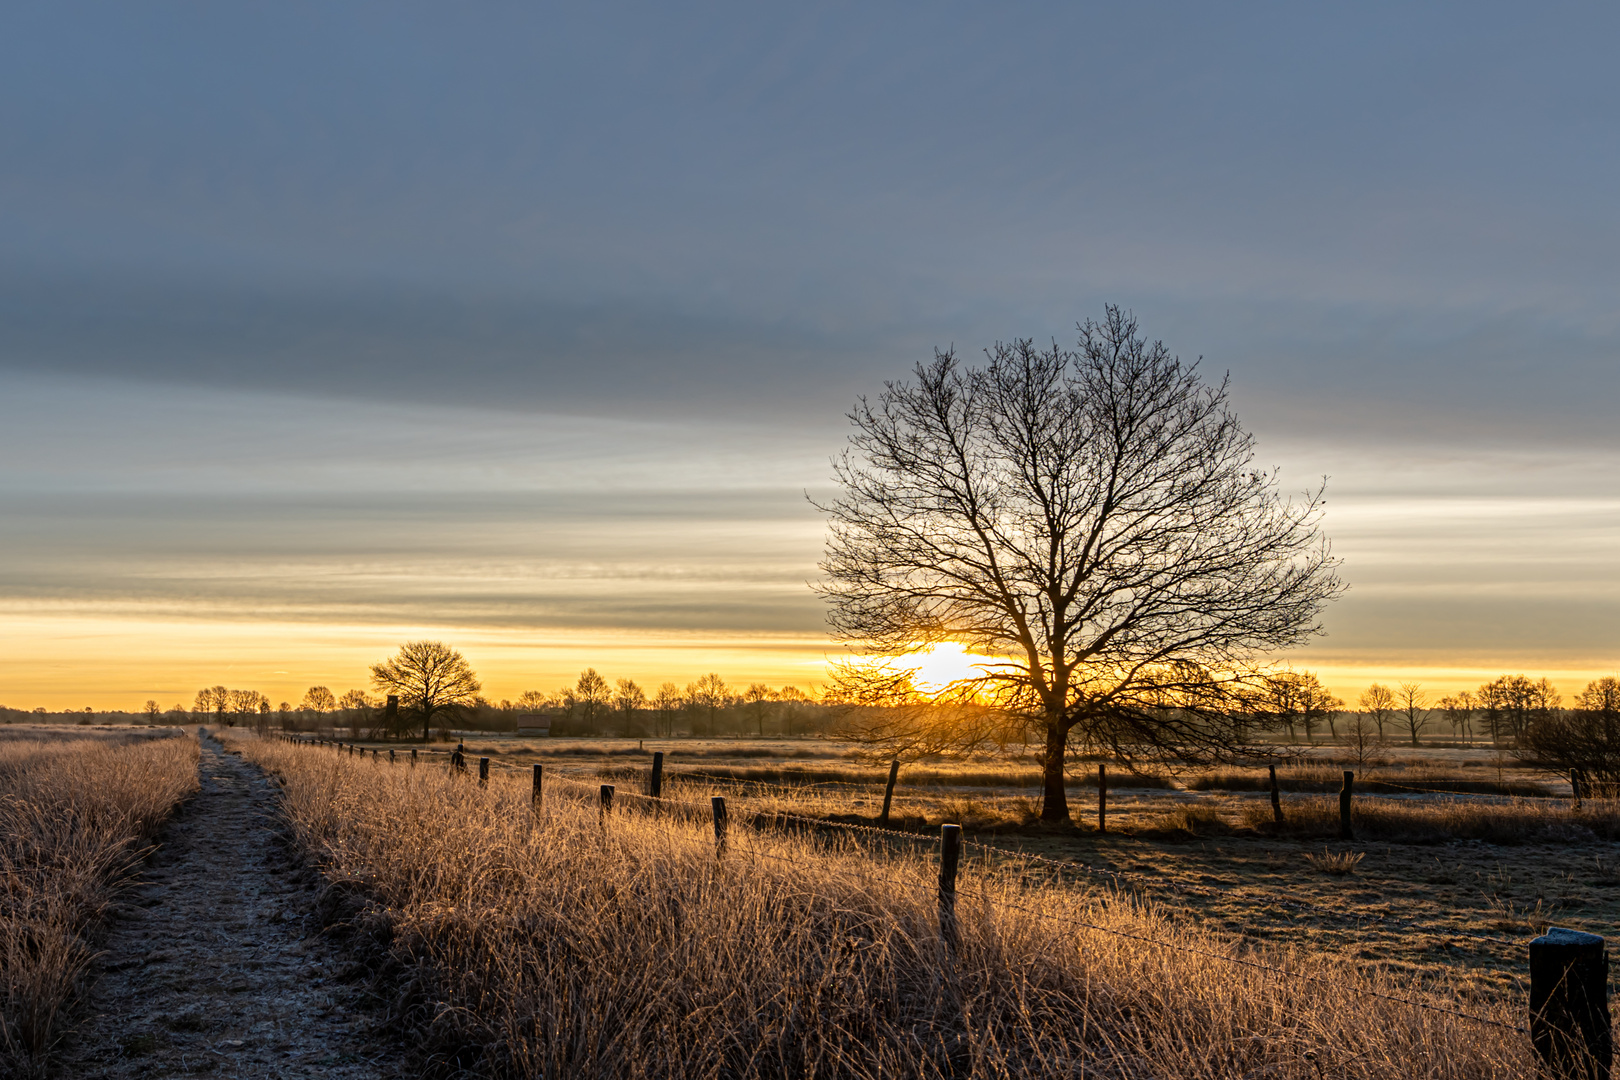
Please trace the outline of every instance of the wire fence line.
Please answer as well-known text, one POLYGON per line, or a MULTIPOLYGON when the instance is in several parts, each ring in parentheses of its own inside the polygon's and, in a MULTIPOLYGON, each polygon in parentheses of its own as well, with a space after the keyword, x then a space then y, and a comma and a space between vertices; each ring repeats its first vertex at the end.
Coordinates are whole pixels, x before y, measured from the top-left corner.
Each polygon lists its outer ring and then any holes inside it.
MULTIPOLYGON (((949 890, 953 905, 956 895, 967 895, 991 907, 1017 912, 1048 921, 1266 973, 1276 978, 1313 983, 1474 1023, 1529 1035, 1527 1027, 1412 998, 1371 989, 1246 958, 1103 925, 1031 907, 975 888, 958 889, 953 874, 949 890)), ((876 834, 885 842, 901 839, 934 844, 934 838, 918 834, 777 812, 741 809, 755 823, 795 822, 809 828, 876 834)), ((1015 858, 1050 864, 1063 870, 1076 870, 1119 881, 1131 880, 1134 876, 972 841, 969 845, 1015 858)), ((679 809, 697 817, 712 809, 699 803, 623 793, 667 809, 679 809)), ((914 880, 907 881, 878 871, 874 863, 865 871, 878 879, 907 888, 926 887, 914 880)), ((547 774, 547 778, 582 790, 584 799, 590 797, 590 784, 559 774, 547 774)), ((1445 934, 1415 929, 1436 937, 1473 936, 1498 944, 1517 945, 1513 940, 1465 933, 1445 934)), ((795 860, 751 847, 749 854, 794 866, 795 860)), ((531 767, 490 760, 490 766, 504 771, 527 772, 531 767)), ((462 752, 427 749, 423 752, 453 757, 462 752)), ((946 881, 942 874, 940 886, 942 908, 945 901, 946 881)), ((1219 891, 1193 886, 1206 895, 1219 891)), ((1293 901, 1281 901, 1288 906, 1305 907, 1293 901)), ((614 785, 598 785, 599 794, 614 785)), ((1171 883, 1152 882, 1159 888, 1171 883)))
MULTIPOLYGON (((1424 926, 1414 919, 1391 921, 1388 916, 1370 916, 1337 911, 1302 902, 1265 890, 1246 887, 1241 894, 1245 898, 1281 907, 1308 919, 1337 921, 1363 930, 1370 922, 1380 929, 1406 931, 1443 941, 1463 939, 1495 947, 1521 947, 1525 940, 1461 929, 1436 930, 1424 926)), ((1233 894, 1231 890, 1151 878, 1092 865, 1076 860, 1062 860, 970 839, 963 844, 1008 858, 1050 867, 1055 875, 1069 873, 1106 880, 1116 887, 1151 892, 1170 892, 1185 896, 1216 898, 1233 894)), ((784 811, 764 811, 742 808, 758 825, 793 821, 815 830, 835 830, 878 838, 885 842, 911 842, 933 846, 938 841, 934 835, 794 814, 784 811)), ((666 809, 678 807, 695 817, 705 817, 711 812, 707 805, 664 796, 657 802, 666 809)), ((585 799, 597 795, 600 786, 561 773, 547 771, 547 779, 580 788, 585 799)), ((765 782, 685 772, 665 774, 667 780, 695 777, 760 787, 781 787, 765 782)), ((533 766, 507 763, 491 758, 490 767, 507 771, 527 773, 533 766)), ((423 747, 422 753, 454 757, 457 751, 423 747)), ((616 791, 616 798, 648 799, 652 797, 633 792, 616 791)))

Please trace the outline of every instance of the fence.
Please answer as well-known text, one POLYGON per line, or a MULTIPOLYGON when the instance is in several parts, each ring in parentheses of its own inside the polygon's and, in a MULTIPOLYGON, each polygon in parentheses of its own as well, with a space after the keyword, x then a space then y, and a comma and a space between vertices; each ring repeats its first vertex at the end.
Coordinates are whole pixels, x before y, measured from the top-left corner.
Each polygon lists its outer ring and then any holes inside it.
MULTIPOLYGON (((1046 912, 961 886, 959 872, 963 851, 968 847, 1051 868, 1054 874, 1074 873, 1107 879, 1114 886, 1208 895, 1217 890, 1144 879, 1074 861, 1053 859, 965 839, 960 825, 942 824, 938 837, 778 812, 746 811, 738 819, 722 794, 711 797, 707 805, 663 796, 664 754, 658 751, 647 774, 647 793, 621 791, 613 784, 592 785, 551 773, 552 784, 575 789, 577 799, 595 799, 602 828, 607 828, 617 803, 638 805, 657 813, 712 822, 716 859, 731 857, 730 833, 735 819, 753 828, 796 831, 800 833, 839 832, 877 837, 888 843, 938 844, 937 909, 941 938, 952 953, 959 948, 957 899, 966 894, 986 905, 1266 973, 1273 978, 1346 987, 1321 976, 1046 912)), ((1482 1016, 1445 1004, 1360 988, 1359 993, 1397 1004, 1526 1035, 1548 1074, 1561 1080, 1593 1080, 1610 1077, 1613 1056, 1606 943, 1602 936, 1552 927, 1528 943, 1529 995, 1526 1026, 1482 1016)), ((531 805, 542 807, 549 778, 542 763, 525 768, 479 757, 476 783, 487 787, 492 768, 523 772, 531 778, 531 805)), ((1346 771, 1340 795, 1340 836, 1351 838, 1354 774, 1346 771)), ((285 735, 283 741, 306 747, 329 747, 348 757, 366 756, 366 749, 332 740, 285 735)), ((1369 922, 1272 894, 1267 901, 1313 916, 1369 922)), ((421 753, 440 756, 453 774, 468 775, 465 750, 459 746, 453 751, 426 749, 421 753)), ((1499 936, 1448 931, 1441 937, 1462 937, 1517 948, 1524 942, 1499 936)), ((1105 827, 1107 788, 1105 767, 1099 767, 1099 824, 1105 827)), ((886 821, 898 771, 891 766, 886 785, 882 819, 886 821)), ((1411 924, 1377 921, 1383 927, 1431 934, 1411 924)), ((1270 799, 1280 815, 1274 770, 1270 799)), ((745 784, 757 782, 714 776, 707 779, 745 784)), ((404 759, 388 748, 386 761, 397 764, 404 759)), ((752 856, 790 861, 767 852, 753 851, 752 856)), ((418 749, 409 749, 409 765, 418 765, 418 749)), ((892 876, 876 873, 872 876, 909 887, 892 876)), ((371 761, 382 761, 379 748, 371 748, 371 761)))

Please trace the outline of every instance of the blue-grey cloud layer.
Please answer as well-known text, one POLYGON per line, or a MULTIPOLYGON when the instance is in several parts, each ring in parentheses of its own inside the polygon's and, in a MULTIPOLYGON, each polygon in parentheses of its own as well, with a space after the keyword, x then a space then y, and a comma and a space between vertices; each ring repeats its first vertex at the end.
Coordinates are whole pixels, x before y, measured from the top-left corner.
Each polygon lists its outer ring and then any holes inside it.
POLYGON ((448 8, 344 3, 250 8, 46 6, 5 15, 0 45, 0 364, 297 392, 594 412, 833 410, 939 343, 974 349, 997 337, 1060 335, 1107 299, 1130 303, 1182 353, 1205 353, 1265 407, 1335 407, 1365 425, 1388 401, 1462 425, 1513 415, 1550 436, 1595 423, 1617 383, 1616 79, 1609 52, 1618 20, 1608 8, 1222 6, 860 6, 771 11, 749 5, 448 8))

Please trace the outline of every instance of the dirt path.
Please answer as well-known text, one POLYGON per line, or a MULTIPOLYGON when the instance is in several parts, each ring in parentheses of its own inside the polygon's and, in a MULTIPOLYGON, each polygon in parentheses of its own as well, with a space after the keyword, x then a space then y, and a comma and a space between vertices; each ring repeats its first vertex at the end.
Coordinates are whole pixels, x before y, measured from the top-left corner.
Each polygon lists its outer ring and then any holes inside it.
POLYGON ((344 980, 354 970, 331 943, 318 935, 310 914, 316 886, 313 875, 302 871, 277 839, 274 789, 259 770, 206 739, 200 764, 201 791, 168 825, 138 887, 125 894, 98 970, 89 1015, 59 1058, 58 1075, 88 1080, 214 1075, 245 1078, 318 1077, 377 1080, 398 1075, 390 1067, 398 1053, 367 1038, 370 1019, 362 1009, 358 984, 344 980))

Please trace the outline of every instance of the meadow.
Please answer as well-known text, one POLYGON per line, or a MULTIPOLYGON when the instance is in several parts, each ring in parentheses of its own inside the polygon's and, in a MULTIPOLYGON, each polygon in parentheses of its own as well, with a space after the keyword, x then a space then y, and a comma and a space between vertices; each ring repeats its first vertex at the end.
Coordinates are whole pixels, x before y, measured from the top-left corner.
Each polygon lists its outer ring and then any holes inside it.
POLYGON ((21 1076, 43 1075, 64 1029, 65 1012, 81 991, 109 905, 136 868, 158 825, 197 788, 196 741, 178 732, 8 726, 0 730, 0 966, 0 1072, 21 1076))
MULTIPOLYGON (((982 784, 985 768, 960 768, 961 783, 906 788, 890 833, 838 827, 875 816, 874 772, 827 746, 673 745, 663 805, 636 797, 646 771, 627 745, 468 743, 468 754, 496 759, 487 788, 426 753, 418 764, 239 735, 228 744, 281 778, 288 820, 327 880, 327 914, 394 991, 390 1022, 427 1054, 424 1068, 503 1076, 1211 1076, 1352 1077, 1521 1075, 1531 1071, 1517 967, 1538 915, 1524 910, 1516 886, 1541 888, 1545 838, 1500 849, 1523 867, 1499 872, 1453 842, 1360 844, 1352 853, 1245 825, 1246 793, 1121 787, 1120 832, 1013 827, 999 801, 1031 798, 1019 786, 982 784), (994 805, 993 828, 971 831, 958 886, 955 946, 941 930, 935 820, 961 810, 966 799, 994 805), (863 780, 756 779, 725 772, 845 768, 863 780), (718 856, 706 801, 724 793, 732 817, 724 858, 718 856), (548 763, 543 806, 531 805, 530 763, 548 763), (597 790, 605 777, 619 793, 604 817, 597 790), (1186 812, 1221 802, 1211 822, 1186 812)), ((1614 881, 1612 864, 1575 865, 1564 851, 1570 891, 1614 881)), ((1305 823, 1311 794, 1288 800, 1305 823)), ((956 766, 918 774, 943 782, 956 766)))

